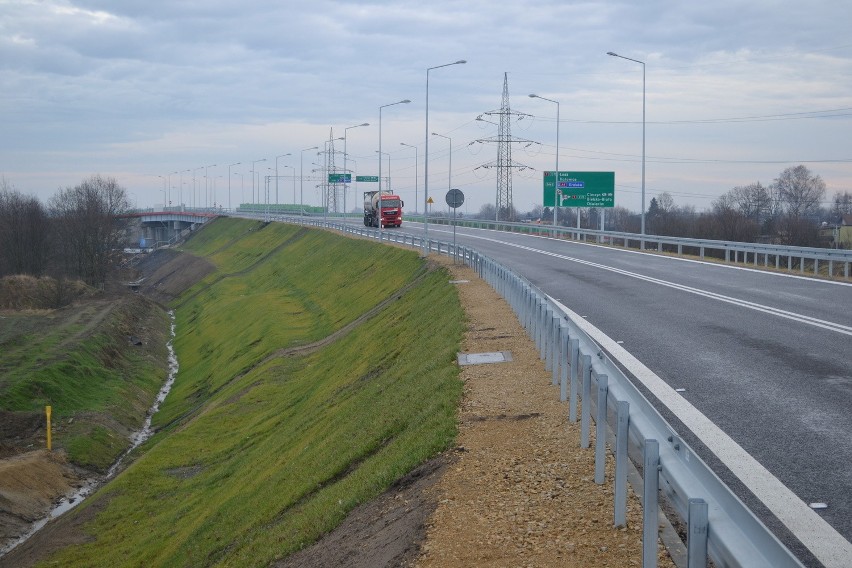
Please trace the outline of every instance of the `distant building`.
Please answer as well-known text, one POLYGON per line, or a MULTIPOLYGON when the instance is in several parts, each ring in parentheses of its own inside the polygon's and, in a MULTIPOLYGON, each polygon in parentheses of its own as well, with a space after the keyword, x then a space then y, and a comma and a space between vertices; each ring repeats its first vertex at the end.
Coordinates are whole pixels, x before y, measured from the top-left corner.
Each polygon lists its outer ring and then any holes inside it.
POLYGON ((852 249, 852 214, 845 214, 837 218, 833 219, 833 223, 824 222, 820 230, 820 236, 830 242, 831 248, 837 248, 852 249))

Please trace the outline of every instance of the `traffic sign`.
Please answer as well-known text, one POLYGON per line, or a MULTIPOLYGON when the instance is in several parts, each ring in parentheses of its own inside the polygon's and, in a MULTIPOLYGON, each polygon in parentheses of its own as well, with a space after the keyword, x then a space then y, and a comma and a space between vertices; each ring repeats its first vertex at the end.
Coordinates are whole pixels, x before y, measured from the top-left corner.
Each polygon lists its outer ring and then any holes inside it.
POLYGON ((455 209, 461 206, 464 202, 464 195, 462 191, 454 188, 449 190, 446 195, 446 201, 448 206, 455 209))
POLYGON ((336 184, 343 183, 351 183, 351 173, 328 173, 328 183, 336 184))
POLYGON ((590 207, 609 208, 614 207, 614 172, 578 172, 560 171, 557 176, 555 171, 545 171, 543 177, 543 206, 552 208, 558 197, 558 207, 590 207))
POLYGON ((379 181, 379 180, 378 176, 356 176, 356 182, 371 182, 375 183, 379 181))

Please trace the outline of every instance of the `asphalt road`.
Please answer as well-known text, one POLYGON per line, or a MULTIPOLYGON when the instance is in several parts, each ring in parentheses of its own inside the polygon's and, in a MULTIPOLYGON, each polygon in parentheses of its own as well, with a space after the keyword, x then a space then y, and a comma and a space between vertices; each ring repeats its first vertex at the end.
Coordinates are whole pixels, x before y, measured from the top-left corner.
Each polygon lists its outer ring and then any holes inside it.
MULTIPOLYGON (((457 239, 504 264, 582 316, 629 351, 672 387, 685 389, 683 396, 730 436, 805 503, 826 503, 828 507, 817 512, 848 541, 852 541, 852 285, 842 284, 570 242, 493 231, 458 228, 457 239)), ((807 566, 820 566, 819 562, 705 446, 655 400, 660 411, 684 436, 688 443, 807 566)), ((430 238, 452 242, 452 228, 430 224, 430 238)), ((420 233, 421 224, 407 223, 405 232, 420 233)))

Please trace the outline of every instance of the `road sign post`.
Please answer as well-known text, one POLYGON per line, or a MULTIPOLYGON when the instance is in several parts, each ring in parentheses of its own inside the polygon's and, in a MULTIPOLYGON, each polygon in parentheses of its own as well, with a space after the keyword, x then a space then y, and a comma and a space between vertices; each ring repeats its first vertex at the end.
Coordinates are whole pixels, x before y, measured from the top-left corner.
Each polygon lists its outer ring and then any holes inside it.
POLYGON ((453 261, 455 265, 457 255, 456 240, 456 211, 464 202, 464 195, 461 190, 453 188, 448 191, 446 195, 446 204, 453 209, 453 261))

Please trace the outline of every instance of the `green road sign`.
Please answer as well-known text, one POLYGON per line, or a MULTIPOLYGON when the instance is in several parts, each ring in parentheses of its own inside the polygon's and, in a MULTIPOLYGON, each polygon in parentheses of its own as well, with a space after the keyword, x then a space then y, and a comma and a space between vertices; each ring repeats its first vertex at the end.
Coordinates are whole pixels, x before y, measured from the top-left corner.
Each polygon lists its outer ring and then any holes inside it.
POLYGON ((559 200, 558 207, 589 207, 610 208, 614 207, 614 172, 576 172, 560 171, 557 178, 555 171, 545 171, 543 175, 543 206, 548 207, 553 207, 557 196, 559 200))
POLYGON ((378 182, 379 180, 378 176, 356 176, 356 182, 378 182))
POLYGON ((347 173, 328 173, 328 183, 336 184, 343 183, 351 183, 351 174, 347 173))

